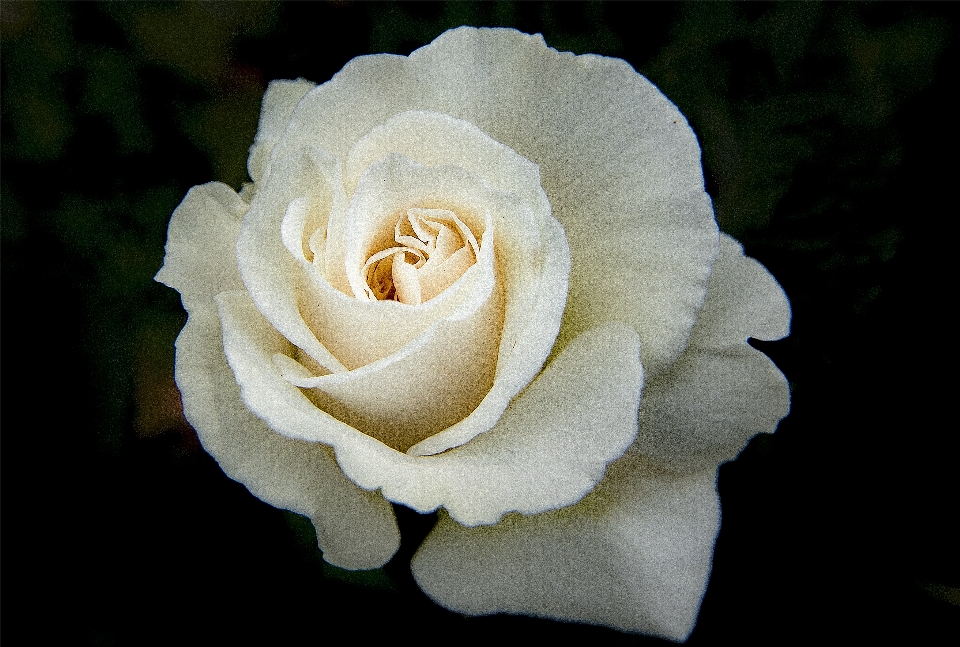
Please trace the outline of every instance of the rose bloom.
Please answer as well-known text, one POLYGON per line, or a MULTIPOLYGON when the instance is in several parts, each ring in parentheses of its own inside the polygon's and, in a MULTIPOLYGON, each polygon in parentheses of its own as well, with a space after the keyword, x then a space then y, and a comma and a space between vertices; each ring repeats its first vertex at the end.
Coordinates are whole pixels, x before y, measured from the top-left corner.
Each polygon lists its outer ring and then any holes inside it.
POLYGON ((187 418, 224 471, 261 500, 312 518, 325 560, 345 569, 375 569, 392 558, 400 539, 390 501, 424 512, 440 509, 439 521, 411 561, 415 580, 436 603, 466 614, 515 613, 590 623, 683 641, 693 627, 709 573, 720 518, 715 473, 757 432, 772 432, 790 407, 786 380, 768 358, 745 343, 748 337, 772 341, 788 334, 791 310, 774 277, 718 229, 704 185, 696 137, 676 106, 621 59, 555 52, 541 38, 512 30, 458 28, 408 56, 378 55, 356 58, 326 84, 275 80, 267 90, 248 168, 252 181, 238 193, 216 182, 192 188, 171 218, 160 281, 178 290, 190 317, 176 343, 176 376, 187 418))

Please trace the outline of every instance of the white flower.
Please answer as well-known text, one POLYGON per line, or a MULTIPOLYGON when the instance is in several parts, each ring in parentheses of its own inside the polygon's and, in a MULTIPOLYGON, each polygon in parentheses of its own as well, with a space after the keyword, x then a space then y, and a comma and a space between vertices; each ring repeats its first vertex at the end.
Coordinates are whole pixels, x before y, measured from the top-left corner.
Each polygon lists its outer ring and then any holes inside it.
POLYGON ((193 188, 172 216, 160 281, 180 291, 190 319, 177 341, 176 377, 187 417, 224 471, 264 501, 311 517, 327 562, 346 568, 376 568, 391 558, 400 541, 389 500, 423 511, 442 508, 439 522, 412 560, 413 573, 424 591, 443 606, 469 614, 510 612, 592 623, 683 640, 692 628, 706 583, 719 519, 715 470, 757 432, 771 432, 790 407, 786 380, 767 358, 747 345, 746 338, 777 339, 789 332, 790 306, 775 280, 717 228, 703 182, 697 140, 678 109, 623 60, 556 52, 540 38, 511 30, 459 28, 408 56, 360 56, 320 87, 303 80, 270 84, 248 166, 254 183, 239 194, 216 182, 193 188))

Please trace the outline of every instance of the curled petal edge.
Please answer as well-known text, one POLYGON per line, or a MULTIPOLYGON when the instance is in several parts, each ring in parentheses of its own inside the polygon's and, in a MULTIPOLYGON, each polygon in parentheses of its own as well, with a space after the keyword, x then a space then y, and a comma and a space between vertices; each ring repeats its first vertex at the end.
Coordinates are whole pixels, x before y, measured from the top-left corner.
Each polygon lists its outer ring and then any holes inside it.
POLYGON ((271 357, 289 350, 289 343, 266 322, 244 292, 227 292, 217 296, 224 333, 224 350, 239 385, 244 404, 275 431, 287 437, 332 445, 343 472, 355 483, 366 490, 380 489, 385 498, 425 513, 443 506, 458 522, 468 525, 494 524, 507 512, 535 513, 572 504, 587 494, 602 477, 607 464, 622 455, 636 435, 636 412, 643 382, 637 333, 624 324, 607 324, 582 335, 512 402, 494 428, 465 445, 434 456, 419 457, 403 454, 335 419, 309 401, 298 388, 284 380, 271 357))

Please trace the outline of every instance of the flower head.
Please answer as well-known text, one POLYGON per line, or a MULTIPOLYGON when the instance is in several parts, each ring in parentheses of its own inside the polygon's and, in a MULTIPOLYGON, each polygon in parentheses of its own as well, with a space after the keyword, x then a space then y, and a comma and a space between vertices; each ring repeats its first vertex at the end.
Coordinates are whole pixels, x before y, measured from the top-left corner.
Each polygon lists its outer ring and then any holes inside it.
POLYGON ((192 189, 171 219, 165 263, 157 279, 179 290, 190 317, 177 343, 177 377, 187 417, 224 470, 265 501, 312 517, 326 561, 348 568, 374 568, 391 558, 400 540, 388 501, 444 513, 411 564, 418 582, 440 604, 467 613, 515 612, 588 622, 681 639, 689 633, 704 589, 719 519, 714 472, 756 432, 772 431, 789 406, 786 381, 769 360, 746 344, 747 336, 773 340, 788 333, 790 307, 775 280, 717 227, 703 181, 697 140, 678 109, 623 60, 560 53, 515 30, 459 28, 406 57, 382 55, 355 58, 329 82, 281 81, 269 85, 248 166, 253 183, 239 194, 216 182, 192 189))

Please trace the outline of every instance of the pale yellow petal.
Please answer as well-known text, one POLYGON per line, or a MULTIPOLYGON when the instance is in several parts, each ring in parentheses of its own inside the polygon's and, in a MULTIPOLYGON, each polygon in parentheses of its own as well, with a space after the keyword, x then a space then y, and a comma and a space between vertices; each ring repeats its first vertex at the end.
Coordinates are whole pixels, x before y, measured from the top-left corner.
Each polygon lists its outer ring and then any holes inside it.
POLYGON ((213 296, 224 290, 243 288, 235 260, 224 260, 234 258, 234 249, 241 224, 241 220, 248 206, 231 188, 221 183, 213 182, 192 188, 175 211, 168 226, 164 264, 154 279, 179 291, 185 308, 189 310, 196 305, 213 306, 213 296))
POLYGON ((786 379, 769 358, 745 343, 748 337, 779 338, 789 331, 790 309, 782 289, 759 263, 743 255, 741 245, 728 236, 722 235, 720 256, 714 266, 704 307, 691 335, 690 344, 675 364, 646 385, 639 415, 640 430, 631 451, 645 455, 672 469, 690 472, 708 468, 736 456, 752 436, 762 432, 773 432, 790 407, 790 394, 786 379))
POLYGON ((395 152, 427 166, 455 165, 476 174, 492 187, 505 193, 498 196, 498 206, 493 210, 498 258, 502 271, 506 306, 495 384, 479 408, 467 418, 448 430, 427 439, 409 450, 418 455, 438 453, 458 445, 491 428, 514 396, 533 379, 542 366, 555 342, 566 300, 570 270, 570 252, 563 229, 550 214, 550 205, 539 183, 540 174, 537 166, 506 146, 492 139, 474 125, 447 115, 424 111, 411 111, 394 116, 364 135, 350 151, 345 172, 345 184, 349 187, 359 182, 360 175, 369 164, 395 152))
POLYGON ((439 604, 454 611, 471 615, 512 613, 609 626, 623 631, 655 635, 683 642, 693 629, 710 570, 714 543, 719 525, 719 503, 715 489, 714 469, 683 477, 649 469, 639 457, 627 456, 610 465, 606 477, 591 494, 572 507, 531 516, 511 515, 493 527, 465 528, 444 514, 416 553, 410 567, 420 587, 439 604))
POLYGON ((255 183, 261 181, 273 147, 282 134, 296 105, 305 94, 315 87, 314 83, 301 79, 293 81, 285 80, 271 81, 263 97, 257 133, 247 161, 248 173, 255 183))
POLYGON ((789 302, 783 290, 775 279, 760 263, 744 255, 741 244, 727 234, 720 234, 721 252, 714 267, 705 303, 691 335, 690 344, 702 348, 723 348, 727 346, 741 344, 749 337, 761 340, 776 340, 788 336, 790 329, 791 311, 789 302))

